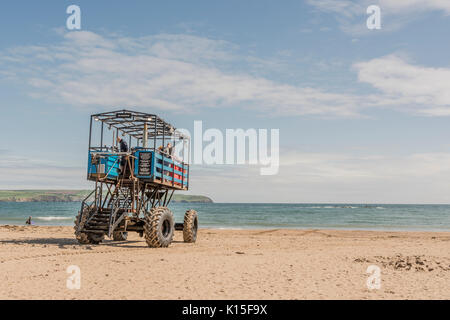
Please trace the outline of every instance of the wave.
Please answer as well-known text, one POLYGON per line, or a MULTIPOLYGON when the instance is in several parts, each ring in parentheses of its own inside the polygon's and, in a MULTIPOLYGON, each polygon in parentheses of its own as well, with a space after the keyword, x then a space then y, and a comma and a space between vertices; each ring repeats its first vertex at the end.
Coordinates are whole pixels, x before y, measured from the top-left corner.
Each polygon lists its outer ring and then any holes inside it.
POLYGON ((74 219, 73 217, 61 216, 48 216, 44 217, 36 217, 31 219, 35 220, 33 219, 38 220, 48 221, 61 220, 70 220, 74 219))
POLYGON ((348 206, 344 205, 342 206, 316 206, 300 207, 303 208, 322 209, 351 209, 364 208, 362 207, 348 206))

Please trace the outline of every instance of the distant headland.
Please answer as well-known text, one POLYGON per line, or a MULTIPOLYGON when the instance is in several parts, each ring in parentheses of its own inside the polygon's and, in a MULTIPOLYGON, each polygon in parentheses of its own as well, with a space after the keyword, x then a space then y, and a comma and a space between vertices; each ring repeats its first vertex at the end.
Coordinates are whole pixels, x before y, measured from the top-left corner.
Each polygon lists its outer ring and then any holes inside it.
MULTIPOLYGON (((0 190, 0 202, 76 202, 81 201, 92 191, 88 190, 0 190)), ((192 203, 213 203, 213 200, 208 197, 199 195, 192 195, 174 194, 172 200, 173 202, 192 203)))

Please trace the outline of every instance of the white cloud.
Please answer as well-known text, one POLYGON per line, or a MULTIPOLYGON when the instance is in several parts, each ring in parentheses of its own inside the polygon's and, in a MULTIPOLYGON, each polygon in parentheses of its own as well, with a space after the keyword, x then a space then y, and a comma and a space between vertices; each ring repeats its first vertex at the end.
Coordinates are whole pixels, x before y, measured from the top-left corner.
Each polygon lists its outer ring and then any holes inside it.
MULTIPOLYGON (((222 166, 191 166, 190 193, 210 196, 217 202, 342 202, 365 203, 450 203, 450 153, 419 153, 404 155, 367 155, 344 153, 312 153, 296 151, 283 151, 280 156, 280 167, 279 174, 274 176, 260 176, 259 166, 232 165, 222 166)), ((6 154, 0 158, 0 170, 1 174, 0 189, 91 189, 93 184, 85 180, 85 168, 62 166, 48 160, 30 159, 6 154)))
POLYGON ((235 63, 256 63, 259 67, 263 61, 246 56, 240 57, 234 52, 235 46, 224 41, 207 39, 188 35, 159 35, 140 38, 118 37, 104 37, 88 31, 67 33, 60 44, 47 47, 38 46, 14 48, 0 57, 6 69, 20 74, 34 90, 33 96, 80 106, 101 106, 150 107, 168 110, 193 110, 202 108, 235 107, 249 108, 274 115, 297 115, 356 116, 361 108, 360 98, 346 93, 331 93, 317 88, 303 87, 279 83, 263 77, 251 75, 238 68, 229 66, 235 63))
POLYGON ((390 105, 411 110, 428 115, 439 116, 446 116, 450 115, 450 68, 433 68, 414 65, 409 63, 395 55, 389 55, 384 57, 375 59, 365 62, 356 63, 354 66, 358 73, 358 77, 359 81, 369 84, 382 92, 378 102, 381 105, 390 105))
POLYGON ((66 166, 62 166, 50 160, 29 159, 22 157, 5 154, 0 159, 0 170, 1 174, 0 189, 12 190, 19 189, 40 189, 44 188, 53 189, 78 189, 90 187, 85 179, 86 173, 85 168, 66 166))
POLYGON ((381 7, 387 9, 391 13, 402 13, 414 11, 443 11, 446 15, 450 14, 450 2, 447 0, 379 0, 378 2, 381 7))
POLYGON ((324 11, 334 12, 345 16, 352 17, 359 14, 365 14, 366 8, 370 5, 378 5, 389 14, 400 14, 413 11, 442 11, 446 14, 450 14, 450 2, 447 0, 379 0, 375 1, 371 0, 307 0, 307 3, 324 11))
POLYGON ((427 12, 441 12, 445 15, 450 15, 450 1, 446 0, 380 0, 376 1, 370 0, 308 0, 307 3, 318 10, 335 15, 337 21, 344 32, 354 35, 359 35, 371 33, 366 26, 365 22, 368 16, 366 12, 369 5, 377 5, 381 7, 382 21, 382 31, 394 31, 399 29, 427 12))
POLYGON ((307 0, 308 4, 317 8, 320 10, 328 12, 333 12, 346 17, 352 17, 356 15, 361 12, 361 8, 363 8, 363 4, 354 1, 346 0, 307 0))
POLYGON ((219 202, 342 202, 365 203, 450 203, 450 153, 422 153, 392 156, 382 155, 358 155, 338 153, 306 153, 293 151, 281 154, 279 175, 273 176, 258 176, 259 169, 255 167, 239 166, 226 166, 212 171, 204 167, 200 168, 194 167, 191 174, 196 178, 191 181, 192 192, 198 194, 206 194, 219 202), (269 187, 276 185, 276 189, 269 187))
MULTIPOLYGON (((390 108, 437 116, 450 115, 449 69, 421 67, 409 63, 397 56, 393 55, 354 64, 359 81, 371 85, 381 93, 369 95, 341 92, 331 92, 325 89, 281 83, 245 72, 245 68, 237 68, 232 65, 249 63, 260 68, 274 67, 278 63, 238 54, 234 45, 224 41, 207 39, 189 35, 158 35, 139 38, 104 36, 84 31, 64 33, 61 43, 47 47, 43 46, 16 47, 0 54, 0 64, 5 78, 29 85, 29 94, 33 97, 81 107, 99 106, 108 109, 112 107, 153 108, 183 112, 197 111, 207 108, 246 108, 271 116, 289 116, 312 115, 324 117, 347 117, 364 116, 366 110, 375 107, 390 108)), ((318 64, 316 68, 328 66, 324 65, 318 64)))

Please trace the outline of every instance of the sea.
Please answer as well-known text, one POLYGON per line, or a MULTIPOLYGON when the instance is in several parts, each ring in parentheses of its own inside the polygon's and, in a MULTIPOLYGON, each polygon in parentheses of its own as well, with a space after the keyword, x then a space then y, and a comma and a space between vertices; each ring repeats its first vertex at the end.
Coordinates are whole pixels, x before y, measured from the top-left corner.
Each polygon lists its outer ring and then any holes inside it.
MULTIPOLYGON (((232 203, 172 203, 169 208, 174 212, 175 222, 182 222, 185 211, 189 209, 197 210, 199 217, 199 227, 204 228, 243 229, 280 229, 284 228, 297 229, 328 229, 361 230, 410 231, 450 231, 450 205, 373 204, 276 204, 232 203)), ((24 225, 27 218, 32 215, 32 224, 40 226, 71 226, 75 217, 80 209, 81 202, 26 202, 22 203, 0 202, 0 225, 24 225)))

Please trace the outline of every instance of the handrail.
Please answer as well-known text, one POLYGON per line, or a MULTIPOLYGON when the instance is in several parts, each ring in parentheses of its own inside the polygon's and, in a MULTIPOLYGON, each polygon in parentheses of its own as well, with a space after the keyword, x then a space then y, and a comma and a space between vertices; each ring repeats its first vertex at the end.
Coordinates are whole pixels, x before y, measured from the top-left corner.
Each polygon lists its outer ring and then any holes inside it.
POLYGON ((117 191, 115 200, 112 202, 110 206, 111 210, 110 214, 109 225, 108 235, 110 238, 114 230, 123 219, 126 213, 126 210, 123 211, 121 215, 117 218, 117 213, 118 213, 120 209, 126 209, 126 207, 122 206, 121 208, 120 203, 120 201, 125 199, 121 199, 120 190, 120 181, 117 185, 117 191))
MULTIPOLYGON (((85 226, 81 224, 81 221, 83 221, 83 217, 85 213, 84 210, 87 206, 87 208, 91 208, 95 203, 96 199, 93 200, 88 206, 87 201, 100 187, 96 187, 93 191, 88 194, 83 200, 81 206, 80 215, 79 213, 78 227, 77 232, 81 231, 81 229, 85 226)), ((90 217, 88 217, 84 220, 88 221, 90 217)), ((90 209, 88 212, 89 215, 90 211, 90 209)))
POLYGON ((84 198, 82 202, 82 204, 86 202, 87 199, 91 196, 92 196, 92 195, 96 190, 98 188, 94 189, 90 194, 89 192, 89 195, 84 198))
POLYGON ((132 154, 134 153, 126 152, 99 152, 95 151, 93 152, 94 156, 98 156, 99 155, 101 156, 106 155, 110 155, 115 156, 113 155, 122 156, 127 156, 127 155, 133 158, 137 158, 132 154))
POLYGON ((119 159, 118 157, 111 167, 107 173, 104 178, 99 178, 99 181, 103 181, 106 180, 109 175, 109 174, 112 170, 118 161, 119 159))

